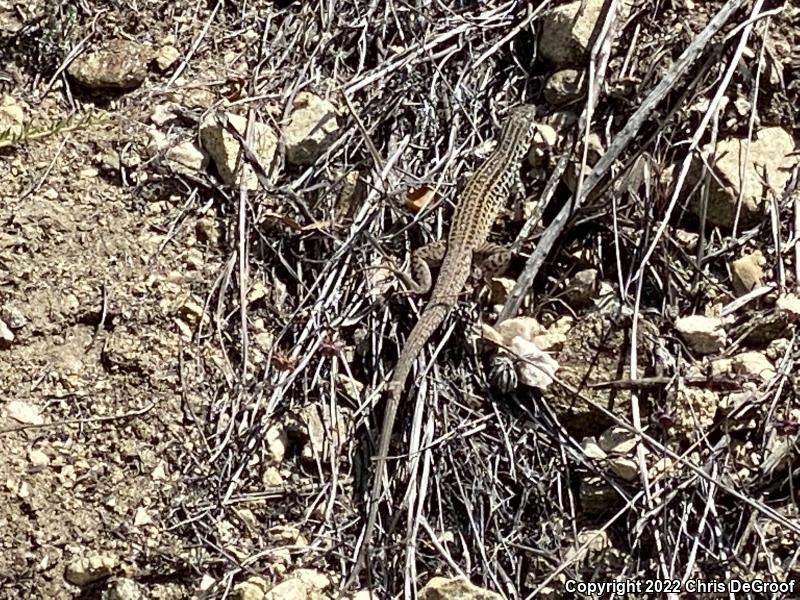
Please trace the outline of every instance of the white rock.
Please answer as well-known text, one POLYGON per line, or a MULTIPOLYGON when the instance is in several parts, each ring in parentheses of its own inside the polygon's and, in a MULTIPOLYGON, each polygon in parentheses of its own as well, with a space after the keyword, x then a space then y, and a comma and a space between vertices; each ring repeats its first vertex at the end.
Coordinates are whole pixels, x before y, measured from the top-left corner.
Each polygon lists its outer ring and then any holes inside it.
POLYGON ((639 473, 637 463, 631 459, 623 457, 617 457, 610 459, 609 466, 614 473, 626 481, 632 481, 636 479, 639 473))
POLYGON ((294 164, 304 165, 311 164, 328 149, 335 139, 338 131, 337 114, 336 108, 329 102, 309 92, 300 92, 295 99, 290 119, 283 132, 286 143, 287 160, 294 164))
POLYGON ((146 600, 146 596, 144 591, 140 585, 134 580, 125 578, 120 578, 112 582, 107 590, 101 596, 102 600, 146 600))
POLYGON ((557 145, 558 135, 553 127, 543 124, 534 125, 536 130, 532 141, 528 156, 528 162, 533 168, 545 166, 547 157, 557 145))
MULTIPOLYGON (((178 118, 177 112, 180 107, 175 102, 164 102, 156 105, 150 115, 150 121, 160 127, 178 118)), ((160 130, 156 130, 163 136, 164 135, 160 130)))
POLYGON ((586 74, 582 71, 575 69, 563 69, 552 73, 547 80, 543 92, 545 98, 549 104, 557 106, 570 102, 580 97, 585 90, 586 82, 586 74))
POLYGON ((205 170, 207 166, 209 159, 208 155, 191 141, 185 141, 168 149, 165 155, 166 159, 175 167, 178 172, 189 172, 190 174, 205 170))
POLYGON ((595 269, 586 269, 576 273, 570 280, 566 290, 566 296, 569 301, 577 306, 587 306, 594 300, 596 292, 598 288, 599 272, 595 269))
POLYGON ((279 487, 284 485, 284 480, 282 475, 278 469, 273 466, 268 466, 264 471, 262 478, 262 483, 267 487, 279 487))
POLYGON ((177 62, 181 55, 180 51, 172 45, 165 45, 158 50, 155 58, 156 64, 161 71, 165 71, 177 62))
POLYGON ((41 468, 46 467, 50 464, 50 459, 48 455, 44 452, 38 449, 33 448, 29 450, 28 457, 30 461, 33 466, 41 468))
POLYGON ((520 358, 517 360, 519 381, 525 385, 545 390, 552 382, 559 365, 549 354, 540 350, 536 344, 517 336, 512 341, 510 350, 520 358))
MULTIPOLYGON (((229 185, 237 185, 241 183, 247 190, 256 190, 260 186, 256 175, 248 165, 243 164, 242 174, 238 180, 235 173, 242 154, 241 146, 234 136, 217 123, 216 116, 212 114, 202 121, 200 128, 200 137, 202 145, 212 158, 223 181, 229 185)), ((271 171, 277 150, 278 138, 272 128, 264 123, 256 122, 254 125, 252 149, 268 176, 274 177, 275 173, 271 171)), ((245 137, 248 120, 240 115, 225 113, 230 124, 241 136, 245 137)))
POLYGON ((594 437, 587 437, 582 440, 581 445, 586 457, 599 460, 605 459, 607 456, 606 452, 598 445, 594 437))
POLYGON ((152 518, 148 512, 144 507, 138 507, 135 513, 134 520, 134 526, 138 527, 152 523, 152 518))
POLYGON ((257 576, 253 576, 244 581, 239 583, 234 587, 232 597, 235 600, 263 600, 266 594, 266 590, 270 588, 269 582, 262 577, 257 576))
POLYGON ((732 262, 731 266, 732 280, 734 290, 738 296, 743 296, 757 287, 763 285, 762 280, 764 274, 763 267, 766 262, 763 254, 757 250, 732 262))
MULTIPOLYGON (((0 320, 4 321, 10 329, 15 330, 23 328, 28 323, 28 319, 19 307, 10 303, 0 307, 0 320)), ((54 200, 58 198, 58 193, 51 188, 47 188, 44 193, 49 199, 54 200), (48 196, 48 191, 55 195, 55 198, 48 196)))
POLYGON ((13 400, 7 404, 6 409, 9 417, 23 424, 30 425, 40 425, 44 423, 44 419, 42 416, 39 408, 35 406, 19 400, 13 400))
POLYGON ((495 593, 485 589, 477 587, 464 577, 447 578, 443 577, 433 577, 419 593, 418 600, 453 600, 457 599, 470 600, 500 600, 501 596, 495 593))
POLYGON ((0 348, 7 348, 14 341, 15 337, 13 333, 3 320, 0 320, 0 348))
POLYGON ((675 327, 692 350, 700 354, 708 354, 719 352, 725 345, 727 338, 721 319, 714 317, 707 317, 700 314, 680 318, 675 322, 675 327))
POLYGON ((606 452, 610 454, 625 455, 632 451, 635 447, 637 443, 637 436, 633 433, 622 427, 618 426, 612 426, 604 431, 600 436, 598 443, 601 448, 606 452))
POLYGON ((535 336, 543 332, 544 328, 539 324, 537 320, 531 317, 523 317, 525 316, 508 319, 503 321, 496 326, 496 330, 502 337, 505 344, 510 345, 513 339, 518 336, 528 341, 532 341, 535 336))
POLYGON ((264 596, 264 600, 307 600, 309 590, 304 582, 295 578, 289 578, 275 586, 264 596))
POLYGON ((99 555, 77 558, 68 564, 65 571, 65 579, 72 584, 79 586, 83 586, 87 584, 98 580, 112 573, 118 563, 117 558, 107 555, 99 555))
POLYGON ((314 569, 302 568, 297 568, 292 574, 292 576, 302 581, 307 587, 318 591, 322 591, 329 588, 332 585, 329 577, 323 573, 314 569))
MULTIPOLYGON (((757 131, 751 143, 744 138, 732 137, 719 139, 715 149, 711 143, 707 145, 692 163, 683 189, 685 193, 706 176, 707 166, 714 155, 713 169, 715 174, 709 178, 710 186, 706 218, 710 223, 724 227, 732 227, 737 211, 737 206, 741 197, 741 207, 739 211, 740 227, 750 227, 762 219, 769 204, 769 198, 781 193, 790 177, 797 160, 793 155, 794 143, 791 134, 780 127, 767 127, 757 131)), ((701 209, 700 194, 694 194, 691 210, 699 215, 701 209)))
POLYGON ((763 381, 768 381, 774 377, 776 373, 774 366, 770 362, 762 353, 755 351, 750 351, 734 356, 732 360, 732 367, 735 373, 746 374, 760 377, 763 381))
POLYGON ((795 321, 800 319, 800 297, 794 294, 785 294, 778 298, 776 304, 776 308, 789 314, 790 320, 795 321))
POLYGON ((273 464, 280 464, 284 458, 288 441, 288 436, 284 428, 279 425, 271 425, 268 429, 265 435, 265 440, 267 444, 268 453, 273 464))

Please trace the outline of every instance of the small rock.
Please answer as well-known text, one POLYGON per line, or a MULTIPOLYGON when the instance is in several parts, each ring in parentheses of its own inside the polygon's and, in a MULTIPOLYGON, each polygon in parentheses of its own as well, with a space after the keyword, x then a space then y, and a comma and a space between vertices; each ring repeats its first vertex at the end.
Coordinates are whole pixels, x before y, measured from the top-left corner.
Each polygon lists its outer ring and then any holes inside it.
POLYGON ((598 443, 601 449, 610 454, 625 455, 632 451, 636 446, 637 442, 637 436, 633 433, 622 427, 618 426, 614 426, 605 430, 600 436, 598 443))
POLYGON ((784 338, 779 338, 771 341, 765 351, 765 355, 773 364, 781 360, 789 349, 790 341, 784 338))
POLYGON ((776 302, 776 307, 777 309, 786 313, 790 321, 800 321, 800 297, 794 294, 786 294, 780 296, 776 302))
POLYGON ((560 106, 578 99, 584 93, 586 78, 584 72, 574 69, 563 69, 553 73, 548 79, 543 92, 545 100, 554 106, 560 106))
POLYGON ((271 588, 269 592, 264 595, 264 600, 307 600, 309 590, 304 582, 295 578, 289 578, 271 588))
POLYGON ((157 52, 155 56, 155 61, 158 68, 163 72, 167 71, 171 67, 177 62, 181 55, 180 51, 172 45, 163 45, 157 52))
POLYGON ((262 478, 262 482, 264 486, 269 487, 280 487, 284 485, 284 481, 283 477, 280 472, 277 468, 273 466, 268 466, 264 471, 262 478))
MULTIPOLYGON (((712 186, 709 191, 706 217, 710 223, 727 228, 732 228, 737 212, 737 206, 741 197, 739 213, 740 225, 745 228, 755 225, 763 218, 771 197, 781 193, 790 177, 797 160, 793 157, 794 143, 791 134, 780 127, 766 127, 755 133, 755 139, 750 142, 743 138, 732 137, 721 139, 717 142, 716 149, 710 144, 704 147, 701 153, 692 163, 683 189, 684 193, 705 177, 709 162, 713 159, 714 174, 709 180, 712 186), (748 163, 743 163, 747 156, 748 163)), ((699 215, 701 211, 701 194, 694 194, 690 210, 699 215)))
POLYGON ((763 271, 763 266, 766 261, 763 255, 760 251, 756 250, 755 252, 744 256, 731 264, 732 280, 734 290, 738 296, 742 296, 762 285, 763 271))
POLYGON ((510 345, 512 340, 518 336, 526 340, 531 341, 537 335, 545 331, 544 327, 535 319, 531 317, 514 317, 516 318, 507 319, 503 321, 496 326, 496 330, 500 335, 505 345, 510 345))
POLYGON ((199 585, 199 589, 204 592, 209 590, 217 582, 214 578, 208 574, 204 574, 201 578, 199 585))
POLYGON ((609 460, 609 465, 612 471, 621 478, 627 481, 634 481, 638 476, 638 465, 634 460, 623 457, 614 457, 609 460))
POLYGON ((6 409, 9 417, 25 425, 42 425, 44 421, 39 408, 35 406, 20 400, 13 400, 7 404, 6 409))
POLYGON ((723 377, 732 374, 732 360, 729 358, 718 358, 710 361, 710 375, 713 377, 723 377))
POLYGON ((128 90, 138 87, 145 80, 147 73, 146 64, 149 59, 149 50, 140 44, 122 39, 113 40, 105 49, 80 54, 69 66, 67 72, 78 83, 88 88, 97 89, 107 89, 128 90))
POLYGON ((124 578, 120 578, 113 581, 107 590, 102 593, 101 600, 148 600, 142 587, 135 580, 124 578))
POLYGON ((140 527, 152 523, 152 518, 148 512, 144 507, 138 507, 135 513, 133 525, 136 527, 140 527))
POLYGON ((187 300, 177 311, 178 316, 184 321, 193 326, 197 325, 201 319, 205 317, 205 310, 203 306, 193 300, 187 300))
POLYGON ((300 418, 303 425, 304 433, 307 437, 309 443, 304 444, 302 451, 302 457, 309 460, 317 458, 321 458, 325 456, 326 436, 325 426, 316 407, 310 405, 301 410, 300 418))
POLYGON ((41 468, 47 467, 50 463, 50 459, 48 455, 44 452, 38 449, 33 448, 29 450, 28 455, 29 460, 34 467, 41 468))
POLYGON ((597 292, 599 280, 599 272, 595 269, 587 269, 578 272, 572 277, 568 284, 566 291, 566 298, 576 307, 585 307, 591 304, 597 292))
POLYGON ((503 277, 493 277, 490 282, 490 292, 492 304, 504 304, 509 295, 516 283, 514 279, 503 277))
POLYGON ((539 389, 545 389, 552 383, 559 366, 556 360, 547 353, 540 350, 536 344, 518 336, 513 339, 511 345, 511 351, 519 357, 516 363, 520 382, 530 387, 535 387, 539 389))
POLYGON ((601 460, 605 459, 607 456, 606 452, 598 445, 596 439, 593 437, 587 437, 582 440, 581 445, 585 456, 592 459, 601 460))
POLYGON ((0 349, 4 349, 9 347, 13 342, 15 338, 13 333, 3 320, 0 320, 0 349))
POLYGON ((208 155, 191 141, 184 141, 168 149, 165 154, 165 158, 175 167, 177 172, 192 174, 205 170, 209 161, 208 155))
POLYGON ((322 591, 329 588, 331 586, 331 582, 328 576, 321 572, 313 569, 303 568, 297 568, 292 574, 293 577, 300 580, 310 589, 318 591, 322 591))
POLYGON ((269 582, 263 578, 258 576, 253 576, 246 580, 235 585, 233 591, 232 598, 235 600, 263 600, 267 591, 270 587, 269 582))
POLYGON ((198 220, 195 225, 195 233, 199 241, 213 247, 219 243, 220 239, 220 223, 211 215, 206 215, 198 220))
POLYGON ((23 107, 17 101, 13 96, 5 94, 0 102, 0 133, 9 133, 13 137, 18 136, 22 131, 24 127, 25 115, 23 107))
MULTIPOLYGON (((161 152, 165 152, 169 147, 169 141, 164 133, 154 127, 152 127, 147 130, 148 142, 146 149, 147 155, 152 158, 158 156, 161 152)), ((119 157, 117 160, 119 165, 119 157)))
POLYGON ((727 338, 722 321, 718 318, 699 315, 693 315, 678 319, 675 324, 676 329, 692 350, 700 354, 709 354, 718 352, 724 347, 727 338))
POLYGON ((699 234, 680 229, 675 230, 675 237, 682 246, 686 253, 693 254, 696 252, 697 246, 699 239, 699 234))
POLYGON ((271 549, 271 559, 272 567, 276 575, 280 577, 284 576, 289 571, 286 569, 292 565, 292 553, 288 548, 284 547, 282 548, 275 548, 271 549))
POLYGON ((648 472, 650 479, 654 479, 655 478, 669 473, 672 469, 674 464, 671 458, 667 457, 662 457, 651 466, 648 472))
POLYGON ((535 126, 535 132, 528 155, 528 162, 530 166, 535 168, 548 166, 547 160, 550 155, 557 146, 558 140, 558 135, 553 127, 540 123, 535 126))
POLYGON ((272 464, 279 464, 283 461, 288 443, 288 435, 282 426, 273 424, 267 431, 265 435, 265 440, 267 444, 267 450, 272 464))
POLYGON ((21 482, 19 486, 16 491, 17 497, 24 500, 30 497, 30 486, 28 482, 21 482))
POLYGON ((27 325, 28 320, 24 313, 15 305, 9 303, 0 308, 0 320, 4 321, 11 330, 16 330, 21 329, 27 325))
POLYGON ((419 600, 454 600, 458 599, 469 600, 501 600, 501 596, 495 593, 476 586, 464 577, 449 578, 441 577, 433 577, 418 594, 419 600))
POLYGON ((764 381, 768 381, 774 377, 776 373, 775 368, 766 357, 762 353, 755 351, 751 351, 737 355, 732 358, 732 369, 736 373, 751 375, 760 377, 764 381))
POLYGON ((83 586, 98 580, 111 574, 118 564, 117 558, 107 555, 94 555, 87 558, 76 558, 66 567, 65 578, 68 582, 78 586, 83 586))
MULTIPOLYGON (((236 170, 240 162, 247 163, 242 157, 241 146, 234 136, 218 123, 216 115, 212 114, 205 118, 200 125, 200 139, 203 146, 212 158, 223 181, 228 185, 242 185, 249 190, 258 190, 259 184, 257 176, 247 164, 242 164, 242 173, 237 181, 236 170)), ((269 178, 277 174, 273 168, 273 164, 277 150, 278 138, 271 127, 261 122, 254 122, 252 149, 269 178)), ((245 136, 247 127, 247 119, 239 115, 226 113, 227 120, 240 135, 245 136)))
POLYGON ((161 460, 151 472, 151 478, 156 481, 162 481, 167 479, 166 465, 165 461, 161 460))
MULTIPOLYGON (((178 111, 180 107, 175 102, 158 103, 154 108, 149 117, 151 122, 160 127, 162 127, 166 124, 177 119, 178 117, 178 111)), ((162 135, 163 133, 159 131, 162 135)))
POLYGON ((566 560, 570 562, 575 561, 583 561, 589 556, 593 558, 600 558, 602 552, 611 547, 611 543, 606 531, 598 529, 583 530, 579 533, 573 546, 568 549, 566 555, 566 560))
MULTIPOLYGON (((539 41, 539 52, 545 60, 559 67, 582 64, 586 62, 587 56, 593 37, 603 22, 607 3, 599 0, 574 0, 557 6, 545 13, 539 41)), ((618 9, 616 17, 619 22, 624 22, 630 12, 631 1, 617 3, 618 9)))
POLYGON ((339 128, 336 118, 337 114, 336 108, 330 102, 308 92, 300 92, 295 99, 289 123, 284 129, 284 135, 286 143, 287 160, 293 164, 304 165, 311 164, 328 149, 335 139, 339 128))
POLYGON ((122 166, 119 154, 117 151, 109 149, 108 151, 99 154, 95 157, 95 161, 100 168, 100 171, 106 174, 114 174, 118 173, 122 166))

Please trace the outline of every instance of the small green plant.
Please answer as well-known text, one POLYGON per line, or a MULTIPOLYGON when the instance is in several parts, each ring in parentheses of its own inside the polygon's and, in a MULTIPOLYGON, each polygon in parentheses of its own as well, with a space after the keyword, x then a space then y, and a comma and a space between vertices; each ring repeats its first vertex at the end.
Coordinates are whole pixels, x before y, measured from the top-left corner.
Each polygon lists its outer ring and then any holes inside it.
POLYGON ((91 112, 73 114, 51 125, 40 125, 34 124, 18 126, 12 126, 0 131, 0 148, 15 146, 25 142, 39 140, 52 136, 87 128, 91 125, 98 123, 103 119, 91 112))

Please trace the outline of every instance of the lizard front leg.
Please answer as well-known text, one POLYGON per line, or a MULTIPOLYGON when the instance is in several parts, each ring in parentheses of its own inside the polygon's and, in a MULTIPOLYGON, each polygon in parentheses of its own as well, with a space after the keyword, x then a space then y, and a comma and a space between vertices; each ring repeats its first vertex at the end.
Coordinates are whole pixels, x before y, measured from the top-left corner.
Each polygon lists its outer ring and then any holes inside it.
POLYGON ((424 294, 430 291, 433 284, 433 280, 431 272, 431 267, 436 268, 440 266, 445 256, 447 248, 447 244, 446 240, 440 240, 428 244, 419 248, 412 253, 410 269, 410 274, 404 273, 399 273, 400 276, 407 288, 407 293, 414 294, 424 294))

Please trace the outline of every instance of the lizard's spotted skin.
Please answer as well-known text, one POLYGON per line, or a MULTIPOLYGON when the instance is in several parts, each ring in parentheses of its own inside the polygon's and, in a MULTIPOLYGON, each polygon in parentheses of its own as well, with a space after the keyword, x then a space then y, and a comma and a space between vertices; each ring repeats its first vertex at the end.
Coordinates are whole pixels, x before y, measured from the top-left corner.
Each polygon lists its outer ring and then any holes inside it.
MULTIPOLYGON (((416 359, 431 336, 454 306, 470 275, 473 262, 476 255, 497 253, 497 246, 487 241, 492 226, 518 178, 522 162, 528 151, 534 134, 535 106, 523 105, 512 109, 504 123, 497 147, 470 179, 459 197, 450 229, 443 261, 430 299, 404 345, 388 387, 389 395, 380 434, 375 473, 370 496, 370 504, 364 537, 351 581, 357 577, 369 549, 376 519, 378 506, 382 495, 387 453, 398 406, 405 383, 416 359)), ((430 287, 430 271, 416 291, 424 292, 430 287)), ((425 272, 426 268, 418 264, 416 269, 425 272)))

